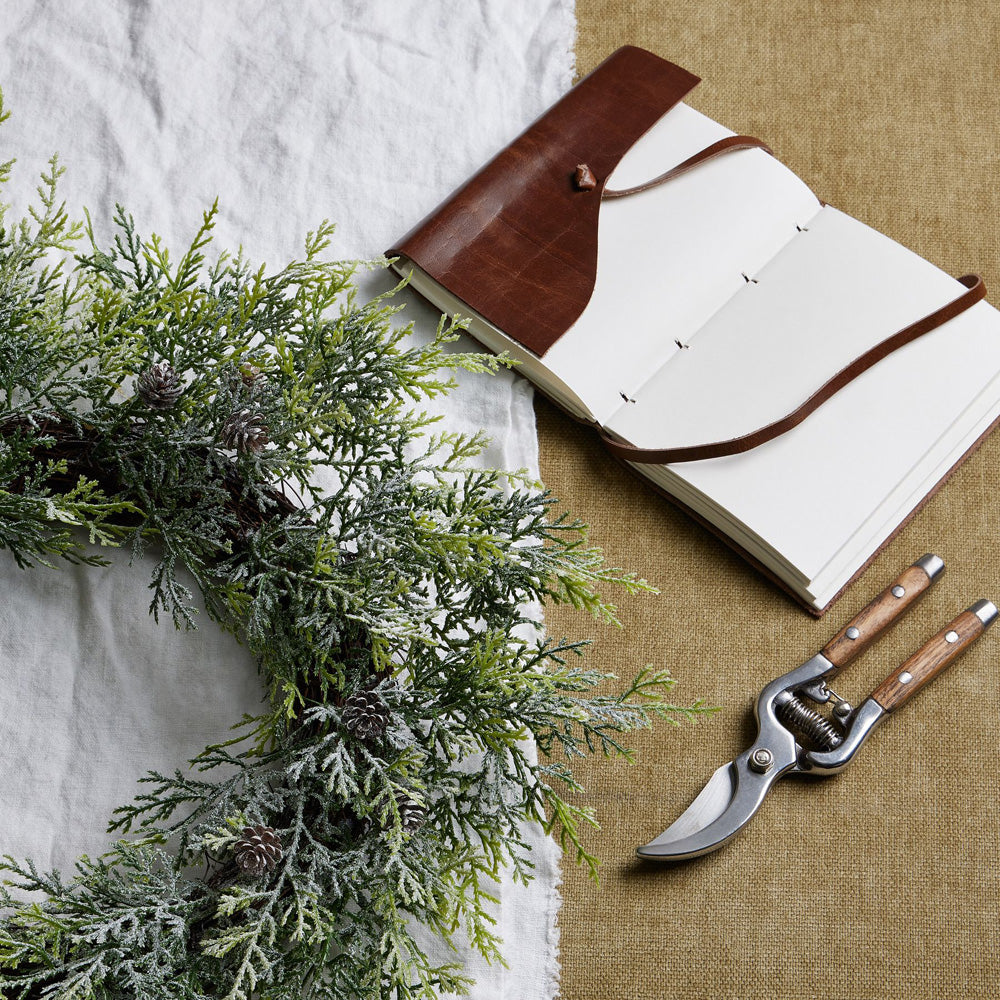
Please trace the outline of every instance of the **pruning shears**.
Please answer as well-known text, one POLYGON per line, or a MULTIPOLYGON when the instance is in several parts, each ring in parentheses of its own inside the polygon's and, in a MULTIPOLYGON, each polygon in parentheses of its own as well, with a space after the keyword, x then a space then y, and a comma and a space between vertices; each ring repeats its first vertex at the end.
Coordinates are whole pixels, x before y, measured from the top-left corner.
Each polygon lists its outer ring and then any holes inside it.
POLYGON ((961 613, 890 674, 856 709, 830 689, 829 681, 907 611, 943 572, 945 564, 937 555, 927 554, 917 560, 845 626, 824 648, 800 666, 768 683, 756 702, 757 738, 745 752, 718 768, 686 811, 659 836, 636 850, 641 859, 677 861, 706 854, 726 844, 750 821, 777 780, 789 774, 829 776, 842 771, 881 723, 942 672, 987 629, 999 613, 991 601, 980 600, 961 613), (820 712, 820 706, 829 706, 829 713, 820 712))

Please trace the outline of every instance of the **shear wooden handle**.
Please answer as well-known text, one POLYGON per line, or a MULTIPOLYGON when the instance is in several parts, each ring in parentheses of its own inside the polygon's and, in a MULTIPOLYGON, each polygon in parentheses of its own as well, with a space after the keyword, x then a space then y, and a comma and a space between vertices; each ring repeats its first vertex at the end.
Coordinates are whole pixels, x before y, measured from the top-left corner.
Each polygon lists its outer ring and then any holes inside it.
POLYGON ((891 712, 905 704, 918 691, 941 673, 983 633, 997 615, 997 608, 989 601, 981 601, 962 613, 911 656, 899 667, 870 695, 886 712, 891 712))
POLYGON ((944 562, 935 555, 927 554, 910 566, 851 620, 820 652, 839 670, 870 646, 879 635, 898 620, 926 591, 944 569, 944 562))

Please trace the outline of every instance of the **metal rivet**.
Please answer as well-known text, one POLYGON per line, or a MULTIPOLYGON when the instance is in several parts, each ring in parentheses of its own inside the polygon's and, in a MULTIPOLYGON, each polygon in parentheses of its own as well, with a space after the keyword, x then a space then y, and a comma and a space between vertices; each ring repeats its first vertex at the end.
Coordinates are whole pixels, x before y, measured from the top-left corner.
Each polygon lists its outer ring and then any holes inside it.
POLYGON ((847 629, 846 634, 847 638, 852 640, 856 640, 860 636, 860 632, 858 628, 854 626, 852 626, 847 629))
POLYGON ((958 633, 952 630, 946 633, 945 637, 945 641, 951 644, 957 642, 959 638, 958 633))
POLYGON ((892 587, 891 593, 894 597, 899 598, 903 597, 905 594, 905 588, 898 584, 892 587))
POLYGON ((773 763, 773 754, 765 748, 759 748, 751 754, 749 761, 750 768, 756 772, 762 774, 768 771, 771 767, 773 763))
POLYGON ((907 671, 903 671, 898 677, 898 682, 903 685, 907 684, 911 682, 913 678, 911 673, 907 671))

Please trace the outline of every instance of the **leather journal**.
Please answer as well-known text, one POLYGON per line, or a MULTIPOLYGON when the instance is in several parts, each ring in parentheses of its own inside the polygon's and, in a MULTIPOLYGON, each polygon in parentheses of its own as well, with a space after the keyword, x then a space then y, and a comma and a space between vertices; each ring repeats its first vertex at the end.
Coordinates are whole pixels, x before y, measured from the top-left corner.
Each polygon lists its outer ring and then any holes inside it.
POLYGON ((756 138, 737 135, 683 103, 699 78, 643 49, 625 47, 610 56, 387 252, 395 269, 440 310, 467 319, 470 333, 489 349, 516 359, 518 370, 571 415, 594 426, 611 452, 749 559, 815 614, 820 614, 993 427, 1000 416, 1000 314, 985 302, 982 282, 974 274, 953 278, 899 244, 821 201, 756 138))

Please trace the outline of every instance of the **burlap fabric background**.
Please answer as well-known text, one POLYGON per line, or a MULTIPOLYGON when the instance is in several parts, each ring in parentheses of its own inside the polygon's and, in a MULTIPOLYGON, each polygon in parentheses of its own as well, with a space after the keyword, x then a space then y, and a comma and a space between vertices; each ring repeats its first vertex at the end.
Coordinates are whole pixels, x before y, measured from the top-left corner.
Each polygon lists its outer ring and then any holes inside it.
MULTIPOLYGON (((543 477, 570 509, 587 520, 610 562, 636 569, 660 586, 660 597, 620 601, 625 630, 611 633, 567 612, 550 612, 552 630, 596 635, 593 663, 623 674, 646 662, 669 665, 678 679, 677 700, 703 696, 722 709, 698 725, 639 737, 640 763, 633 768, 596 765, 580 769, 604 827, 590 841, 605 860, 600 890, 567 862, 561 930, 564 1000, 660 998, 936 998, 997 996, 1000 989, 1000 894, 997 874, 1000 626, 881 729, 847 772, 832 780, 780 783, 748 830, 722 851, 676 868, 647 868, 632 862, 634 846, 672 823, 717 765, 741 750, 752 735, 751 703, 764 682, 814 652, 895 573, 925 551, 938 552, 948 564, 946 575, 899 627, 839 678, 837 692, 858 701, 915 647, 976 598, 1000 599, 1000 434, 995 434, 879 558, 824 619, 817 623, 705 532, 615 465, 591 436, 540 400, 538 404, 543 477)), ((578 69, 584 74, 621 43, 642 44, 704 78, 689 103, 736 130, 760 136, 824 199, 907 245, 954 275, 979 270, 1000 305, 1000 10, 992 4, 931 0, 763 4, 681 0, 627 4, 579 0, 578 69)))

